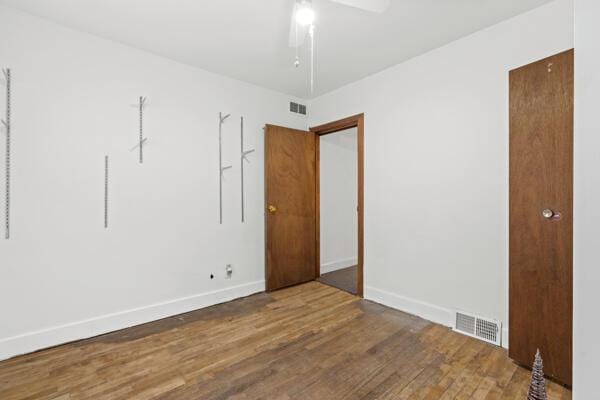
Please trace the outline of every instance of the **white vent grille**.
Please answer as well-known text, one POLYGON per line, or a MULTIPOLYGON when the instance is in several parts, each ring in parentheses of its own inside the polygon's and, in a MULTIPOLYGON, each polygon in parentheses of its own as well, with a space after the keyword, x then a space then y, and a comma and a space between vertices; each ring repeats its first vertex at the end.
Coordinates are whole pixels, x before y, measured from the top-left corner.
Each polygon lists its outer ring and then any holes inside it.
POLYGON ((455 330, 462 333, 499 346, 501 345, 501 323, 495 320, 481 317, 460 311, 462 312, 456 312, 455 330))

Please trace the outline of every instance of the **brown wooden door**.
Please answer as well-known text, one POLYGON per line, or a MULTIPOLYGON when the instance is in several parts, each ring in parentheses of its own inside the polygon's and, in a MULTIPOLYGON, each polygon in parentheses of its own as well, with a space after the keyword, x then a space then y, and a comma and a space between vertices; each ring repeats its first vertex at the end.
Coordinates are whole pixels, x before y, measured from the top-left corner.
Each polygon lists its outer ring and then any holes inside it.
POLYGON ((266 287, 269 291, 297 284, 315 279, 316 223, 316 135, 310 132, 269 125, 267 125, 265 131, 266 250, 266 287))
POLYGON ((544 360, 544 373, 570 386, 572 378, 572 287, 573 197, 573 116, 574 52, 571 50, 512 71, 510 76, 510 193, 509 244, 510 248, 509 307, 509 356, 520 364, 531 366, 538 347, 544 360))

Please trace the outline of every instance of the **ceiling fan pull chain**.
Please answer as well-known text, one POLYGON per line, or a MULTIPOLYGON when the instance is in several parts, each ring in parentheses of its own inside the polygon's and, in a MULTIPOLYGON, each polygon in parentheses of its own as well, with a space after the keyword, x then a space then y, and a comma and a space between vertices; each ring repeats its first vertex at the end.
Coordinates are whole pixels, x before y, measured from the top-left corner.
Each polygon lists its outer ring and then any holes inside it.
POLYGON ((309 28, 309 33, 311 40, 311 58, 310 77, 310 93, 312 94, 314 90, 314 34, 315 26, 311 24, 309 28))
MULTIPOLYGON (((298 23, 296 19, 294 17, 295 35, 295 60, 294 64, 297 69, 300 65, 298 45, 299 47, 298 38, 298 23)), ((298 13, 297 12, 298 7, 297 3, 295 3, 294 8, 294 14, 298 13)))

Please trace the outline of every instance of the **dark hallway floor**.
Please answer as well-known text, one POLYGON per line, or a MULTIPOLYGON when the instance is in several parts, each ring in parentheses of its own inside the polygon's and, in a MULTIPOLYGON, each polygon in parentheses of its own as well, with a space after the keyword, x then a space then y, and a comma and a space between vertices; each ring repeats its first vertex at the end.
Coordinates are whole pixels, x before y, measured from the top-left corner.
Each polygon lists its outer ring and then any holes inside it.
POLYGON ((357 292, 356 285, 357 287, 357 278, 358 266, 354 266, 350 267, 327 273, 323 274, 317 280, 322 283, 343 290, 352 294, 356 294, 357 292))

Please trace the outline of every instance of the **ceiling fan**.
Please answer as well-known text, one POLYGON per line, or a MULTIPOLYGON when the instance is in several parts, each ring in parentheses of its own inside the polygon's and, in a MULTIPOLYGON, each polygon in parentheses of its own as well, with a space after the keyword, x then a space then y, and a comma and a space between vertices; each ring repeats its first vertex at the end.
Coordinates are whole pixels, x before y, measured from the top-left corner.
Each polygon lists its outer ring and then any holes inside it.
MULTIPOLYGON (((313 92, 314 84, 314 35, 315 27, 314 23, 315 17, 312 0, 294 0, 294 6, 291 19, 289 39, 289 45, 297 50, 294 64, 295 68, 300 66, 300 60, 298 54, 298 48, 302 46, 307 36, 310 38, 310 51, 311 55, 310 78, 310 91, 313 92)), ((383 13, 389 6, 392 0, 328 0, 342 5, 357 8, 365 11, 377 13, 383 13)))
MULTIPOLYGON (((302 45, 309 31, 310 26, 314 24, 315 14, 312 5, 312 0, 295 0, 295 3, 291 19, 289 41, 290 47, 297 47, 302 45)), ((336 3, 370 12, 378 13, 382 13, 389 7, 391 0, 326 0, 336 3)))

